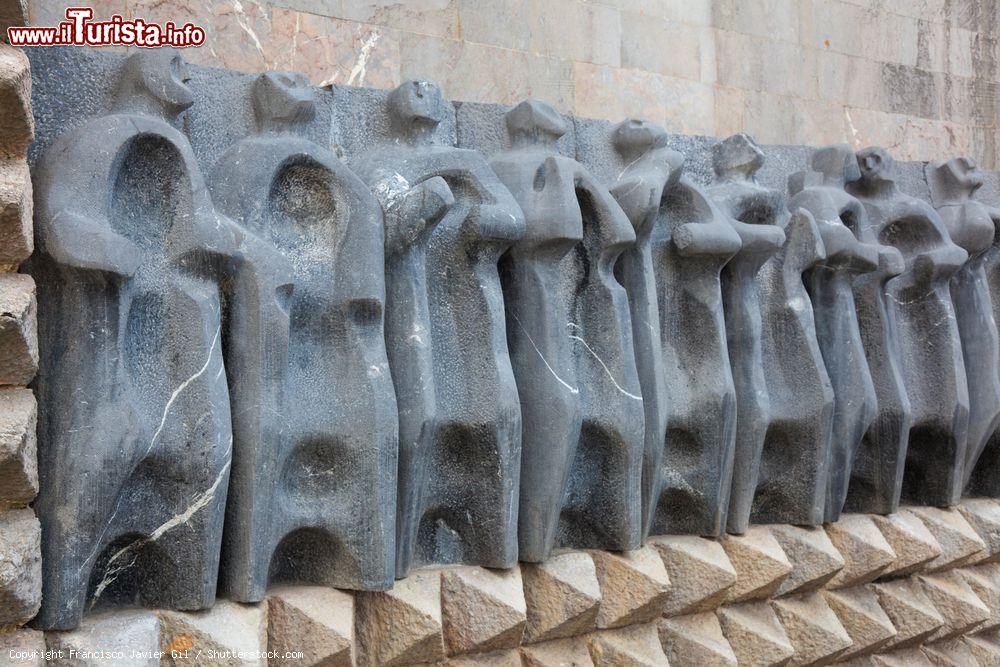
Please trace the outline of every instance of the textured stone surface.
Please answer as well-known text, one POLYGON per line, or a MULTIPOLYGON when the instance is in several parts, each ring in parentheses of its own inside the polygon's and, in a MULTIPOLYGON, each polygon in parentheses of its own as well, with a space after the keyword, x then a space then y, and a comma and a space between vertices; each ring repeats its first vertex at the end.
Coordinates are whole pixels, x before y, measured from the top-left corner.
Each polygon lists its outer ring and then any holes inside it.
POLYGON ((45 635, 39 631, 27 629, 19 629, 0 633, 0 656, 4 656, 11 664, 20 667, 41 667, 47 663, 44 654, 46 648, 45 635))
POLYGON ((591 655, 595 667, 667 667, 669 663, 660 643, 655 624, 641 624, 625 628, 600 631, 591 636, 588 642, 591 655))
POLYGON ((0 266, 7 268, 14 268, 29 257, 34 247, 32 228, 32 213, 33 209, 31 181, 27 164, 20 158, 0 159, 0 266))
POLYGON ((856 514, 842 516, 838 522, 826 525, 826 530, 831 541, 844 558, 845 566, 826 584, 831 588, 841 588, 874 580, 896 560, 896 554, 869 516, 856 514))
POLYGON ((16 509, 0 513, 0 628, 13 625, 20 625, 31 619, 38 610, 42 597, 42 567, 40 545, 40 525, 31 509, 16 509))
POLYGON ((884 573, 888 576, 902 576, 925 569, 928 563, 939 557, 942 552, 941 546, 920 518, 911 512, 905 510, 885 516, 872 516, 873 521, 896 554, 896 559, 884 573))
POLYGON ((780 595, 803 592, 820 587, 836 575, 845 565, 844 558, 831 541, 826 531, 821 527, 802 527, 787 525, 769 525, 772 536, 776 539, 792 566, 792 570, 782 582, 775 594, 780 595))
POLYGON ((354 614, 354 598, 350 594, 325 587, 301 586, 286 586, 271 590, 267 597, 267 650, 281 655, 293 651, 302 651, 302 659, 309 664, 322 664, 331 667, 352 667, 355 663, 354 614))
POLYGON ((942 627, 930 637, 931 641, 951 638, 968 632, 981 625, 990 617, 990 610, 976 594, 967 582, 956 572, 952 571, 936 574, 919 575, 917 578, 928 598, 944 619, 942 627))
POLYGON ((779 620, 771 606, 764 602, 722 606, 717 612, 723 633, 731 646, 739 664, 772 665, 785 665, 794 654, 794 649, 779 620))
POLYGON ((986 545, 982 558, 982 562, 992 562, 1000 560, 1000 502, 992 499, 965 499, 958 507, 959 512, 973 528, 986 545))
POLYGON ((525 645, 520 648, 521 659, 524 667, 590 667, 593 663, 590 653, 587 635, 568 639, 564 639, 525 645))
POLYGON ((449 654, 484 653, 517 647, 521 642, 526 622, 526 606, 521 574, 518 567, 504 572, 468 567, 442 570, 441 594, 442 621, 446 650, 449 654))
POLYGON ((355 627, 358 644, 358 665, 407 665, 415 663, 432 663, 444 658, 441 600, 441 575, 437 570, 416 571, 405 579, 401 580, 389 591, 359 593, 355 599, 356 608, 355 627))
POLYGON ((0 510, 9 507, 28 504, 34 497, 38 490, 38 476, 36 450, 36 432, 37 406, 31 391, 27 389, 15 388, 0 389, 0 510))
POLYGON ((942 640, 927 644, 922 647, 923 652, 935 667, 962 667, 979 663, 970 646, 961 639, 951 639, 949 640, 942 640))
MULTIPOLYGON (((31 111, 31 76, 28 59, 22 50, 4 44, 0 44, 0 106, 4 111, 3 119, 0 123, 0 150, 8 156, 22 157, 33 137, 34 120, 31 111)), ((28 224, 30 230, 30 214, 28 224)), ((6 33, 3 41, 6 42, 6 33)))
POLYGON ((853 645, 852 640, 820 592, 813 592, 801 596, 789 597, 774 601, 771 604, 795 651, 791 664, 805 665, 818 663, 831 660, 853 645))
POLYGON ((897 632, 892 622, 879 603, 876 593, 867 586, 860 586, 851 588, 823 592, 824 597, 852 641, 851 645, 838 658, 845 660, 870 654, 878 650, 894 638, 897 632))
POLYGON ((970 525, 957 510, 950 510, 931 507, 910 507, 906 509, 919 517, 941 546, 942 554, 927 564, 928 571, 943 570, 979 560, 985 550, 986 545, 970 525))
POLYGON ((945 621, 926 594, 921 583, 912 579, 901 579, 871 586, 877 597, 880 604, 898 633, 885 645, 884 650, 902 648, 919 643, 942 627, 945 621))
POLYGON ((228 665, 241 665, 244 661, 239 654, 244 653, 252 665, 256 656, 266 651, 268 644, 268 605, 263 603, 250 605, 220 600, 209 610, 201 612, 158 612, 161 632, 160 641, 163 646, 184 647, 192 652, 187 657, 194 657, 200 650, 204 656, 213 651, 219 656, 218 663, 228 665))
POLYGON ((587 553, 570 553, 557 554, 545 562, 538 564, 522 564, 521 569, 524 585, 524 594, 527 605, 527 623, 524 634, 525 643, 535 642, 581 635, 595 628, 601 600, 601 592, 593 560, 587 553))
POLYGON ((660 554, 671 581, 671 586, 664 612, 666 616, 675 616, 714 609, 726 597, 728 589, 736 582, 737 574, 719 542, 691 536, 657 537, 650 541, 660 554))
POLYGON ((960 568, 955 571, 973 591, 989 610, 990 615, 977 630, 984 631, 1000 626, 1000 564, 991 563, 964 568, 960 568))
POLYGON ((775 593, 791 572, 793 568, 778 541, 767 526, 752 526, 743 535, 727 537, 720 542, 737 574, 736 582, 726 592, 725 603, 731 603, 766 598, 775 593))
POLYGON ((7 274, 0 276, 0 384, 13 385, 24 385, 31 381, 37 371, 39 362, 36 312, 35 285, 30 276, 18 274, 7 274))
POLYGON ((661 616, 666 605, 671 583, 662 559, 655 547, 648 545, 638 550, 619 554, 600 551, 591 552, 594 562, 601 593, 601 604, 597 619, 597 627, 604 629, 651 621, 661 616))
POLYGON ((711 611, 688 615, 664 618, 658 622, 659 637, 665 653, 670 663, 676 665, 702 665, 714 667, 736 667, 737 659, 727 639, 723 634, 717 615, 711 611))
MULTIPOLYGON (((165 626, 153 612, 118 611, 90 616, 73 632, 49 632, 44 636, 48 650, 63 651, 66 657, 70 658, 70 651, 76 651, 81 657, 83 665, 118 664, 132 664, 143 667, 155 667, 161 663, 155 653, 164 649, 171 650, 233 648, 229 646, 221 647, 217 645, 199 643, 202 637, 192 632, 188 634, 173 634, 174 626, 165 626), (129 656, 129 660, 122 660, 112 657, 102 657, 101 652, 107 652, 107 656, 114 656, 118 653, 129 656), (137 656, 132 658, 134 650, 137 656)), ((227 664, 238 664, 233 660, 227 664)))

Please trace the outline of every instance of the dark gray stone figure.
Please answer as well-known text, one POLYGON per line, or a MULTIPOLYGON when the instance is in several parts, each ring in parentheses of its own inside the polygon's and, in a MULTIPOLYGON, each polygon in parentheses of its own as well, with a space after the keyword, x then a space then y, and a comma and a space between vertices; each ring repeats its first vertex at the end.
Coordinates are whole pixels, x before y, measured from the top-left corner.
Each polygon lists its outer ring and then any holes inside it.
POLYGON ((912 503, 945 506, 955 503, 960 498, 968 432, 969 400, 961 344, 949 287, 951 279, 966 262, 969 253, 953 243, 942 220, 930 204, 901 192, 896 185, 894 162, 883 148, 869 148, 856 153, 862 178, 848 185, 848 191, 864 203, 870 224, 879 242, 896 248, 902 253, 905 270, 886 284, 886 294, 898 345, 903 380, 912 410, 902 488, 902 499, 912 503))
POLYGON ((581 164, 556 152, 555 142, 570 129, 565 119, 547 104, 529 99, 513 109, 505 116, 513 147, 491 159, 492 168, 518 201, 527 220, 526 233, 501 261, 501 274, 508 314, 507 333, 523 416, 519 530, 520 560, 535 562, 546 559, 554 546, 622 551, 637 548, 642 540, 641 493, 643 450, 643 405, 637 373, 627 293, 612 273, 622 251, 635 243, 636 235, 618 204, 581 164))
POLYGON ((39 335, 43 352, 38 381, 41 492, 35 505, 43 524, 44 599, 36 624, 45 629, 76 627, 86 607, 101 600, 189 610, 209 607, 214 601, 232 445, 229 398, 223 361, 222 307, 218 282, 240 239, 235 224, 215 213, 187 139, 170 124, 192 103, 183 60, 168 51, 144 51, 126 60, 111 114, 89 121, 54 142, 35 168, 37 249, 31 270, 39 286, 39 335))
POLYGON ((665 454, 669 396, 661 340, 661 323, 656 286, 656 271, 654 263, 653 234, 658 220, 663 190, 681 176, 684 158, 681 154, 664 146, 665 132, 661 127, 643 120, 629 118, 618 124, 613 131, 612 142, 628 168, 621 172, 611 191, 632 224, 637 240, 625 250, 616 268, 617 275, 628 292, 636 364, 643 400, 645 432, 642 478, 642 519, 643 537, 651 530, 659 498, 661 468, 665 454))
POLYGON ((786 209, 780 194, 757 184, 756 174, 764 164, 764 154, 752 138, 744 134, 736 134, 714 145, 712 153, 716 181, 708 190, 710 196, 728 217, 742 242, 742 248, 722 270, 722 291, 726 325, 726 336, 736 392, 737 418, 732 484, 730 495, 727 531, 739 534, 747 530, 758 479, 760 460, 771 412, 765 374, 759 272, 764 262, 781 248, 785 241, 784 231, 779 225, 784 219, 786 209))
POLYGON ((792 175, 789 179, 790 209, 803 208, 812 214, 823 242, 826 257, 806 274, 806 283, 812 305, 818 341, 835 397, 832 433, 830 444, 824 522, 838 521, 846 499, 857 450, 875 418, 877 410, 876 390, 866 359, 854 294, 853 283, 858 276, 877 270, 879 250, 877 246, 861 242, 855 234, 866 218, 864 208, 859 201, 844 191, 847 180, 855 180, 859 174, 853 152, 848 145, 835 145, 815 151, 811 161, 812 171, 792 175))
MULTIPOLYGON (((779 251, 765 262, 760 272, 763 331, 763 355, 771 417, 762 451, 756 491, 751 510, 751 522, 756 523, 788 523, 815 526, 823 521, 827 482, 828 456, 834 413, 834 394, 817 339, 812 303, 804 282, 806 274, 826 258, 822 238, 813 216, 804 209, 796 209, 790 217, 775 207, 778 223, 785 230, 785 243, 779 251)), ((770 197, 781 197, 775 190, 770 197)))
POLYGON ((428 82, 408 81, 393 91, 387 99, 395 139, 352 162, 357 173, 373 187, 386 212, 387 350, 399 408, 399 444, 396 577, 405 576, 414 564, 459 562, 505 568, 517 562, 517 512, 522 424, 516 386, 507 350, 504 310, 497 265, 500 256, 525 233, 522 210, 479 153, 437 143, 436 130, 447 110, 439 88, 428 82))
POLYGON ((926 174, 933 204, 949 232, 951 239, 969 253, 969 259, 951 280, 951 291, 965 363, 969 401, 969 422, 967 447, 965 455, 963 482, 972 494, 1000 495, 1000 467, 1000 434, 996 433, 1000 425, 1000 345, 995 317, 1000 313, 1000 290, 1000 257, 996 235, 1000 212, 972 198, 983 183, 983 175, 969 158, 961 157, 926 166, 926 174), (985 464, 977 467, 979 460, 985 464))
POLYGON ((351 589, 390 588, 394 579, 394 528, 398 424, 394 392, 383 339, 384 277, 382 209, 366 185, 334 154, 302 136, 315 111, 314 91, 303 74, 267 72, 254 81, 252 96, 259 132, 227 149, 217 162, 210 183, 217 207, 249 230, 228 307, 227 363, 230 370, 235 443, 220 587, 232 599, 249 602, 262 599, 269 580, 303 581, 351 589))
POLYGON ((616 195, 624 201, 623 183, 645 191, 646 206, 657 206, 650 242, 660 320, 658 335, 662 352, 667 396, 667 433, 656 486, 651 532, 717 535, 725 531, 735 443, 736 400, 733 379, 727 349, 720 280, 721 269, 741 248, 741 240, 726 217, 697 185, 683 174, 675 152, 667 148, 663 129, 647 124, 646 150, 636 149, 635 158, 620 177, 616 195))

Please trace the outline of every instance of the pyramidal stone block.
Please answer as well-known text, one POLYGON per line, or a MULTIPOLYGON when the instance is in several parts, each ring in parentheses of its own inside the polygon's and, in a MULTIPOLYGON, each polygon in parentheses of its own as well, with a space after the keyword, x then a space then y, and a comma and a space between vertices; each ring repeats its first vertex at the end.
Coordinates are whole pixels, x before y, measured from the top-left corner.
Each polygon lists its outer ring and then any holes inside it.
POLYGON ((668 660, 661 646, 655 622, 615 629, 598 631, 591 636, 588 643, 593 664, 597 667, 668 667, 668 660))
POLYGON ((243 604, 219 599, 210 610, 195 612, 161 611, 159 617, 161 634, 160 641, 163 646, 178 650, 190 650, 194 656, 199 650, 206 655, 213 651, 230 655, 245 654, 258 654, 266 651, 268 642, 268 607, 264 604, 243 604))
POLYGON ((930 659, 922 650, 920 647, 910 647, 887 653, 873 656, 870 663, 874 667, 936 667, 930 659))
POLYGON ((928 563, 927 570, 933 572, 972 563, 981 558, 986 549, 985 543, 959 511, 929 507, 909 507, 905 510, 917 515, 937 540, 942 549, 941 555, 928 563))
POLYGON ((519 652, 515 648, 481 654, 471 654, 449 657, 441 663, 442 667, 522 667, 523 663, 519 652))
POLYGON ((0 277, 0 308, 3 316, 0 320, 0 384, 9 385, 26 385, 32 380, 38 369, 37 308, 35 283, 31 276, 23 274, 5 274, 0 277))
POLYGON ((774 594, 792 571, 792 565, 778 541, 767 526, 751 526, 744 534, 736 536, 728 536, 721 540, 721 544, 737 574, 736 582, 726 590, 726 603, 733 603, 766 598, 774 594))
POLYGON ((776 539, 792 566, 792 570, 777 589, 776 595, 784 595, 804 592, 818 588, 834 577, 845 565, 844 559, 822 527, 803 527, 779 524, 769 526, 771 534, 776 539))
POLYGON ((924 592, 924 588, 920 583, 910 579, 901 579, 872 585, 872 589, 878 597, 878 601, 896 629, 897 635, 885 645, 884 650, 888 650, 907 647, 919 643, 942 627, 945 621, 932 602, 924 592))
POLYGON ((882 576, 902 576, 923 570, 929 562, 940 556, 942 552, 941 546, 922 520, 911 512, 899 512, 884 516, 872 516, 873 520, 897 555, 896 561, 884 572, 882 576))
POLYGON ((444 656, 441 603, 441 577, 438 569, 413 572, 407 578, 397 581, 392 589, 384 592, 358 592, 355 598, 356 611, 355 622, 358 646, 358 664, 362 667, 378 665, 387 667, 440 661, 444 656))
POLYGON ((694 665, 710 667, 736 667, 737 658, 722 631, 718 616, 710 611, 682 616, 662 618, 658 624, 660 642, 671 665, 694 665))
POLYGON ((527 621, 523 642, 528 643, 581 635, 595 628, 601 600, 600 588, 593 559, 588 554, 580 552, 569 552, 555 555, 543 563, 521 565, 527 611, 527 621))
POLYGON ((669 536, 653 538, 649 541, 659 552, 671 581, 671 587, 664 612, 668 617, 712 610, 726 598, 727 590, 737 581, 737 573, 721 545, 716 541, 694 536, 669 536))
POLYGON ((858 514, 843 515, 838 522, 826 525, 826 530, 831 541, 844 558, 845 566, 826 584, 831 588, 847 587, 872 581, 893 564, 897 556, 870 516, 858 514))
POLYGON ((954 637, 968 632, 987 621, 990 616, 990 610, 975 593, 962 576, 953 571, 934 574, 919 575, 918 580, 923 586, 925 593, 943 618, 944 622, 941 628, 930 639, 939 640, 954 637))
POLYGON ((993 562, 1000 561, 1000 501, 993 499, 978 498, 976 499, 966 499, 958 506, 958 510, 983 541, 986 546, 982 562, 993 562))
POLYGON ((969 647, 978 664, 984 667, 1000 667, 1000 644, 993 633, 988 633, 984 634, 974 634, 963 638, 969 647))
POLYGON ((937 667, 966 667, 979 664, 970 646, 961 638, 957 638, 925 644, 922 649, 929 660, 937 667))
POLYGON ((267 625, 268 651, 279 655, 294 651, 301 651, 303 664, 321 664, 330 667, 352 667, 355 663, 354 611, 354 597, 350 594, 332 588, 320 586, 285 586, 270 590, 267 597, 267 625))
POLYGON ((161 635, 161 621, 154 612, 129 610, 100 613, 88 617, 74 630, 66 632, 48 632, 44 634, 48 650, 76 651, 77 662, 70 660, 71 664, 91 665, 108 664, 107 658, 101 658, 101 651, 105 655, 121 652, 130 659, 127 664, 139 667, 156 667, 161 663, 156 653, 161 650, 167 651, 204 648, 196 643, 195 636, 185 637, 178 641, 169 635, 161 635))
POLYGON ((831 610, 835 613, 851 640, 853 644, 838 657, 842 660, 868 655, 879 650, 897 635, 894 625, 881 606, 875 593, 867 585, 845 589, 822 591, 831 610))
POLYGON ((526 622, 526 607, 521 574, 518 568, 502 571, 493 571, 477 567, 459 567, 442 570, 441 601, 443 628, 446 651, 451 655, 470 653, 484 653, 517 648, 521 642, 526 622))
POLYGON ((787 597, 770 602, 796 653, 789 665, 809 665, 828 662, 852 646, 851 638, 820 592, 813 592, 799 596, 787 597))
POLYGON ((38 490, 37 444, 36 437, 37 407, 31 390, 17 387, 0 388, 0 511, 11 507, 27 505, 33 500, 38 490))
POLYGON ((794 649, 775 612, 767 602, 751 602, 720 607, 716 612, 724 635, 730 644, 739 664, 768 666, 786 664, 794 654, 794 649))
POLYGON ((588 667, 593 664, 588 643, 588 638, 583 636, 524 645, 519 649, 523 667, 588 667))
POLYGON ((43 667, 46 663, 44 655, 46 645, 44 633, 40 631, 24 628, 0 633, 0 655, 10 661, 9 663, 18 667, 43 667))
POLYGON ((961 568, 954 570, 975 593, 990 611, 990 617, 979 627, 979 631, 985 631, 1000 627, 1000 563, 988 563, 966 568, 961 568))
POLYGON ((601 603, 597 619, 597 627, 601 629, 620 627, 654 620, 663 614, 670 588, 670 580, 662 558, 654 547, 646 546, 638 550, 618 554, 605 551, 593 551, 592 555, 601 592, 601 603))

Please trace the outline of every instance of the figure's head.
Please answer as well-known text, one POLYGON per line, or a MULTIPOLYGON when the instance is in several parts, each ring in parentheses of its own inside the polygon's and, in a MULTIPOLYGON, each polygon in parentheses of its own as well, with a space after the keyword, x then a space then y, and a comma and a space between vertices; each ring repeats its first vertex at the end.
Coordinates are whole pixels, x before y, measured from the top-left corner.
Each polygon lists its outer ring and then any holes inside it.
POLYGON ((966 156, 961 156, 948 161, 943 166, 953 178, 955 182, 963 186, 971 192, 976 190, 984 184, 984 176, 973 159, 966 156))
POLYGON ((667 135, 665 129, 654 123, 641 119, 627 118, 614 127, 612 142, 616 149, 623 158, 630 161, 654 148, 666 146, 667 135))
POLYGON ((522 102, 506 113, 506 123, 513 143, 533 143, 550 144, 554 143, 569 130, 569 124, 561 114, 548 104, 539 100, 529 99, 522 102))
POLYGON ((932 202, 935 206, 962 201, 971 197, 984 183, 983 174, 978 169, 974 160, 965 156, 954 158, 946 162, 940 162, 927 165, 925 169, 926 180, 930 191, 932 202))
POLYGON ((880 147, 869 147, 857 152, 856 159, 862 180, 870 184, 882 182, 895 182, 895 170, 894 161, 885 149, 880 147))
POLYGON ((752 177, 764 164, 764 153, 752 137, 744 133, 738 133, 719 142, 712 147, 713 167, 716 174, 721 177, 740 177, 747 178, 752 177))
POLYGON ((813 171, 820 173, 826 180, 841 183, 847 183, 856 181, 862 176, 859 167, 859 160, 855 155, 852 149, 846 144, 835 144, 818 149, 812 154, 811 163, 813 171))
POLYGON ((168 49, 144 49, 132 55, 126 60, 116 95, 116 108, 128 111, 158 112, 168 118, 174 118, 193 104, 193 94, 187 83, 189 79, 187 64, 178 52, 168 49))
POLYGON ((306 76, 300 73, 276 72, 266 72, 257 78, 253 86, 252 96, 255 115, 260 129, 275 129, 292 126, 310 121, 315 117, 315 93, 306 76))
POLYGON ((445 102, 440 88, 434 82, 411 80, 401 84, 390 93, 387 101, 388 109, 394 128, 405 134, 419 133, 434 130, 445 118, 445 102))

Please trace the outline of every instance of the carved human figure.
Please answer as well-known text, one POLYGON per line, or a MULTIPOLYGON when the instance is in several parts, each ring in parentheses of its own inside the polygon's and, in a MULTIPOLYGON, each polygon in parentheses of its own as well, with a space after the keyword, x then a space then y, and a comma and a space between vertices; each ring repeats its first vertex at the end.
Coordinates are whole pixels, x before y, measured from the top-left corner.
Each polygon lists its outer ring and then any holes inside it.
MULTIPOLYGON (((719 271, 742 247, 738 233, 700 187, 683 174, 675 152, 667 150, 663 129, 647 124, 644 150, 638 148, 615 188, 624 202, 623 182, 644 192, 640 199, 657 208, 650 237, 650 249, 655 275, 660 319, 659 336, 667 395, 667 433, 653 494, 651 532, 717 535, 725 530, 734 454, 736 407, 734 383, 727 350, 719 271)), ((626 208, 635 211, 635 205, 626 203, 626 208)))
POLYGON ((643 400, 644 416, 644 448, 642 478, 642 520, 643 536, 649 535, 659 499, 660 479, 665 449, 669 399, 661 337, 661 324, 654 259, 653 236, 659 214, 662 194, 667 185, 680 177, 684 157, 665 146, 666 133, 660 126, 641 119, 627 118, 617 125, 612 132, 612 145, 628 168, 620 173, 610 190, 633 226, 637 241, 624 250, 616 268, 616 274, 628 292, 636 363, 643 400))
POLYGON ((215 164, 210 183, 215 204, 249 231, 231 298, 227 358, 231 370, 235 441, 233 474, 223 554, 222 589, 233 599, 248 602, 261 600, 269 581, 294 580, 354 589, 389 588, 394 580, 394 524, 398 425, 394 392, 383 339, 384 261, 381 207, 369 189, 337 156, 304 136, 315 113, 314 91, 303 74, 270 72, 258 76, 251 91, 258 132, 230 147, 215 164))
POLYGON ((517 561, 517 496, 521 442, 521 416, 505 333, 504 310, 497 267, 498 258, 525 233, 522 210, 480 154, 440 142, 436 131, 447 110, 439 88, 430 82, 407 81, 390 93, 387 102, 394 139, 351 162, 356 171, 375 191, 385 209, 387 302, 386 321, 387 350, 399 407, 399 443, 396 577, 406 576, 413 564, 458 562, 508 568, 517 561))
POLYGON ((623 551, 639 547, 642 537, 640 507, 643 452, 643 406, 633 348, 628 296, 613 274, 616 260, 637 238, 626 216, 607 190, 579 162, 559 154, 554 144, 570 128, 561 115, 545 103, 528 99, 505 116, 512 148, 493 157, 490 165, 521 206, 526 219, 526 233, 500 262, 507 316, 507 333, 523 416, 519 526, 519 554, 522 561, 543 561, 555 546, 623 551))
POLYGON ((896 185, 894 162, 883 148, 868 148, 856 153, 862 177, 848 185, 848 191, 864 204, 872 230, 880 243, 896 247, 902 255, 906 269, 886 284, 890 315, 896 334, 903 380, 912 410, 902 488, 902 499, 914 503, 944 506, 953 504, 960 497, 968 431, 969 399, 959 334, 950 292, 950 280, 966 262, 969 253, 953 243, 942 220, 930 204, 901 192, 896 185))
POLYGON ((239 246, 240 232, 232 222, 215 213, 187 138, 172 125, 192 101, 183 60, 172 52, 153 50, 126 59, 111 113, 83 124, 57 139, 40 159, 35 172, 37 255, 30 268, 39 286, 39 335, 43 352, 37 381, 41 490, 35 505, 43 525, 43 604, 36 623, 46 629, 75 628, 86 609, 103 600, 190 610, 208 607, 214 601, 232 445, 229 398, 223 359, 222 308, 218 283, 223 267, 239 246))
POLYGON ((780 224, 784 219, 786 209, 779 193, 762 187, 757 183, 756 172, 763 166, 764 154, 753 139, 745 134, 736 134, 714 145, 712 150, 715 181, 707 191, 726 216, 742 241, 742 248, 722 270, 722 290, 726 327, 726 337, 736 392, 737 415, 733 472, 727 524, 728 531, 739 534, 747 530, 758 477, 760 460, 771 413, 764 366, 760 284, 757 276, 764 262, 782 247, 786 238, 780 224))
POLYGON ((997 432, 1000 425, 1000 354, 996 318, 1000 311, 1000 253, 997 249, 997 224, 1000 220, 1000 212, 974 199, 974 194, 983 185, 983 176, 971 159, 960 157, 951 160, 927 165, 926 174, 932 201, 953 241, 969 253, 969 259, 951 280, 950 291, 955 310, 965 365, 969 403, 968 438, 964 464, 963 482, 973 494, 1000 495, 997 465, 1000 461, 1000 436, 997 432))
POLYGON ((806 283, 812 305, 818 341, 835 397, 832 434, 830 443, 824 521, 837 522, 843 509, 857 452, 876 415, 877 409, 876 389, 866 358, 854 294, 853 284, 857 277, 878 270, 880 249, 875 245, 861 242, 854 233, 864 224, 865 212, 860 202, 844 191, 845 184, 859 175, 853 152, 848 145, 836 145, 817 150, 811 158, 812 171, 792 175, 789 179, 791 209, 803 208, 813 215, 825 249, 825 258, 806 274, 806 283))

